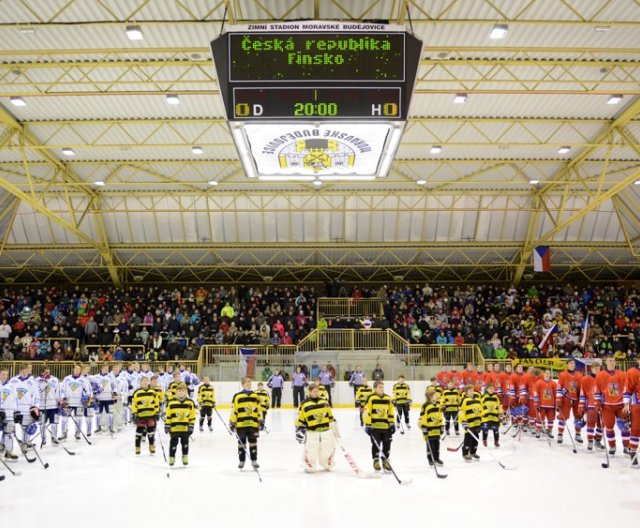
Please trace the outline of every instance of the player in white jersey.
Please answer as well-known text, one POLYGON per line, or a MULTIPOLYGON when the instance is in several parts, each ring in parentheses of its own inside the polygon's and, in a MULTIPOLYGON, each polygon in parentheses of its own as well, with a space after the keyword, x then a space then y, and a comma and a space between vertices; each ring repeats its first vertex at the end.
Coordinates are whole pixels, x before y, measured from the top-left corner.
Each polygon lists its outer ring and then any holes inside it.
POLYGON ((124 417, 125 403, 127 403, 129 386, 128 377, 125 371, 122 370, 122 364, 118 363, 113 367, 113 373, 117 397, 114 403, 113 410, 113 425, 117 432, 121 431, 124 425, 124 417))
POLYGON ((191 372, 190 366, 185 368, 184 363, 179 366, 180 373, 180 377, 181 381, 187 385, 188 393, 189 397, 192 398, 194 393, 195 387, 199 384, 199 380, 197 376, 191 372))
POLYGON ((92 435, 92 428, 94 420, 96 408, 97 407, 96 400, 97 396, 100 391, 99 386, 92 381, 92 376, 89 375, 90 369, 90 365, 82 365, 82 376, 84 379, 86 384, 89 388, 89 399, 85 404, 83 413, 87 431, 86 436, 89 437, 92 435))
POLYGON ((140 387, 140 365, 137 362, 129 365, 126 373, 128 377, 129 386, 128 387, 128 401, 126 411, 126 422, 129 423, 132 421, 131 405, 133 393, 140 387))
POLYGON ((118 397, 116 386, 115 378, 113 374, 109 372, 109 367, 106 363, 101 366, 101 372, 97 375, 92 377, 92 382, 98 386, 97 395, 96 397, 98 406, 96 422, 96 433, 102 432, 102 425, 101 420, 104 412, 106 415, 108 424, 109 432, 114 434, 112 407, 118 397))
POLYGON ((172 380, 172 376, 167 372, 165 372, 165 368, 163 366, 159 366, 157 370, 158 386, 166 393, 168 387, 172 380))
POLYGON ((31 374, 31 365, 26 364, 22 366, 19 375, 11 379, 10 383, 13 384, 16 401, 16 408, 14 414, 14 419, 15 423, 21 425, 22 431, 22 436, 24 444, 29 444, 30 437, 37 431, 37 427, 36 423, 39 421, 40 411, 38 406, 39 402, 39 396, 35 379, 31 374))
POLYGON ((67 436, 69 416, 74 415, 76 424, 76 431, 75 435, 76 439, 80 438, 81 419, 83 414, 85 403, 89 401, 91 390, 86 381, 82 376, 82 367, 76 364, 73 369, 73 374, 65 377, 61 386, 61 399, 60 406, 63 411, 61 423, 62 435, 59 440, 65 440, 67 436))
POLYGON ((0 371, 0 429, 2 433, 2 449, 5 453, 5 459, 10 460, 17 460, 19 457, 12 452, 13 448, 14 417, 14 413, 16 409, 16 399, 13 384, 9 383, 8 374, 8 370, 4 369, 0 371))
POLYGON ((155 374, 150 370, 149 364, 144 362, 141 366, 141 371, 140 369, 139 376, 141 377, 145 377, 150 381, 151 377, 155 374))
POLYGON ((46 438, 47 424, 50 425, 49 431, 50 431, 52 443, 58 444, 57 433, 59 418, 60 388, 60 382, 55 376, 51 376, 50 369, 44 364, 40 376, 36 378, 36 385, 39 397, 39 407, 41 411, 41 417, 40 424, 41 428, 42 444, 46 444, 46 438))

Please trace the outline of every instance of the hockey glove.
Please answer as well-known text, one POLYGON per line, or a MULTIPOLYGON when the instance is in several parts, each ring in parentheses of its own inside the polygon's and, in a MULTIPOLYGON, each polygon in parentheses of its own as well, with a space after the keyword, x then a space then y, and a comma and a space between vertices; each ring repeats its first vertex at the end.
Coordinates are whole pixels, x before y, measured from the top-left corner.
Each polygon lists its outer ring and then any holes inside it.
POLYGON ((14 414, 14 422, 17 424, 22 424, 23 416, 21 412, 19 411, 15 411, 14 414))
POLYGON ((194 425, 190 425, 192 424, 188 425, 188 431, 189 435, 193 434, 194 430, 194 425))
POLYGON ((525 396, 520 396, 519 400, 519 404, 522 406, 526 405, 527 403, 527 397, 525 396))
POLYGON ((422 427, 421 429, 422 433, 426 436, 428 431, 426 427, 422 427))
POLYGON ((229 425, 229 429, 232 433, 236 432, 236 425, 234 423, 230 423, 229 425))
POLYGON ((132 418, 131 418, 133 423, 137 423, 138 421, 138 415, 136 414, 132 414, 132 418))
POLYGON ((469 427, 467 422, 463 422, 462 425, 462 429, 466 431, 468 428, 469 427))
POLYGON ((302 444, 305 442, 306 438, 306 431, 304 428, 300 427, 296 429, 295 438, 298 443, 302 444))
POLYGON ((372 426, 368 425, 366 426, 365 427, 365 433, 370 436, 372 435, 374 430, 372 426))
POLYGON ((484 431, 488 431, 488 422, 487 424, 486 422, 481 424, 481 430, 484 431))
POLYGON ((410 407, 412 403, 412 400, 407 400, 406 404, 407 408, 411 408, 410 407))
POLYGON ((4 421, 5 423, 6 418, 6 414, 4 410, 0 410, 0 426, 4 421))
POLYGON ((392 404, 395 406, 397 406, 397 402, 396 400, 392 400, 392 404))
POLYGON ((259 431, 263 431, 265 426, 265 424, 264 420, 260 420, 259 423, 259 431))
POLYGON ((165 424, 164 428, 165 434, 170 434, 170 426, 166 424, 165 424))
POLYGON ((389 427, 389 432, 391 435, 395 434, 396 430, 396 428, 395 424, 391 424, 389 427))
POLYGON ((30 408, 30 414, 33 420, 36 421, 38 420, 40 416, 40 412, 39 408, 34 406, 30 408))

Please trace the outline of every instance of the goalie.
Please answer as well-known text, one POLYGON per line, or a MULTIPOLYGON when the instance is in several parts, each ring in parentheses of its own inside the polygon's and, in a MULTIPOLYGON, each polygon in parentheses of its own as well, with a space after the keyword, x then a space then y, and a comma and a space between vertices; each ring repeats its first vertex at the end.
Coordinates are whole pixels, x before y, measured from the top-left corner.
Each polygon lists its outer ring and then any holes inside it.
POLYGON ((339 436, 335 420, 328 402, 320 397, 318 385, 312 384, 309 388, 309 396, 301 405, 296 425, 296 439, 299 443, 304 444, 304 470, 309 473, 324 470, 330 471, 334 466, 334 457, 336 445, 336 440, 339 436))

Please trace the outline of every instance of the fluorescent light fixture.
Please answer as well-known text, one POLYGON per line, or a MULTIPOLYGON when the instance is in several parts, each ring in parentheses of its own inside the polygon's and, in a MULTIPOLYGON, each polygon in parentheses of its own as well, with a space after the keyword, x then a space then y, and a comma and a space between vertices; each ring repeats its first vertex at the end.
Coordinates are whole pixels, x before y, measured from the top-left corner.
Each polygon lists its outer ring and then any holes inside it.
POLYGON ((17 28, 20 33, 23 34, 27 35, 30 34, 35 34, 36 30, 36 28, 35 27, 27 26, 22 26, 17 28))
POLYGON ((196 155, 200 155, 204 153, 204 151, 203 147, 199 146, 193 146, 192 149, 192 153, 196 155))
POLYGON ((144 36, 141 27, 138 25, 130 25, 126 27, 126 34, 129 40, 135 41, 138 40, 143 40, 144 36))
POLYGON ((634 183, 634 185, 640 185, 640 178, 638 181, 637 179, 634 183))
POLYGON ((464 104, 467 100, 467 94, 461 93, 457 94, 456 94, 454 98, 454 103, 457 104, 464 104))
POLYGON ((360 176, 352 175, 326 175, 318 177, 322 181, 374 181, 377 177, 374 175, 364 175, 360 176))
POLYGON ((262 175, 257 178, 263 181, 278 181, 282 182, 291 181, 303 181, 307 182, 312 181, 316 178, 310 175, 262 175))
POLYGON ((105 182, 101 180, 99 180, 94 182, 95 185, 100 187, 105 186, 105 182))
POLYGON ((571 147, 569 146, 563 146, 559 148, 558 151, 559 154, 564 154, 568 153, 571 149, 571 147))
POLYGON ((597 25, 592 29, 597 32, 601 32, 601 33, 609 31, 611 28, 611 26, 605 25, 597 25))
POLYGON ((10 103, 15 106, 18 107, 22 107, 26 106, 26 101, 21 97, 10 97, 10 103))
MULTIPOLYGON (((383 154, 382 161, 379 166, 376 176, 383 177, 387 175, 398 147, 404 127, 404 124, 400 125, 394 124, 389 137, 385 145, 385 151, 383 154)), ((374 177, 371 179, 375 179, 375 175, 374 177)))
POLYGON ((420 185, 424 185, 426 184, 426 180, 422 179, 416 181, 416 184, 420 185))
POLYGON ((216 186, 218 185, 218 181, 214 180, 209 180, 208 183, 208 185, 212 186, 216 186))
POLYGON ((314 186, 319 187, 322 185, 322 181, 318 180, 314 180, 313 183, 314 186))
POLYGON ((69 147, 65 148, 62 148, 62 153, 66 156, 73 156, 75 155, 75 151, 71 148, 67 148, 69 147))
POLYGON ((508 24, 494 24, 492 28, 490 33, 489 38, 493 40, 497 40, 502 39, 506 37, 508 33, 508 24))
POLYGON ((623 96, 621 95, 611 95, 608 99, 607 104, 612 105, 616 105, 620 103, 623 99, 623 96))
POLYGON ((430 150, 430 153, 433 154, 439 154, 441 153, 443 149, 441 145, 433 145, 430 150))
POLYGON ((170 95, 166 95, 166 102, 171 105, 179 105, 180 103, 180 99, 179 95, 175 94, 168 94, 170 95))
POLYGON ((537 185, 541 182, 539 180, 535 179, 531 179, 530 181, 529 179, 529 184, 533 185, 537 185))

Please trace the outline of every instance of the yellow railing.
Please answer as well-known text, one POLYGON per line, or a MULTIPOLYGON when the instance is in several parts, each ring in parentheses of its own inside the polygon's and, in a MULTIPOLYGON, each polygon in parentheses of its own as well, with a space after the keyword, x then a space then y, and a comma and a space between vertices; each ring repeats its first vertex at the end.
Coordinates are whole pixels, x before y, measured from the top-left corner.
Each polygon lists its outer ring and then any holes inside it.
POLYGON ((484 359, 477 345, 468 344, 459 346, 451 345, 410 345, 410 350, 414 364, 431 365, 459 365, 463 366, 467 363, 480 364, 484 365, 484 359))
POLYGON ((358 317, 371 316, 377 318, 383 315, 383 306, 380 300, 376 298, 357 298, 341 297, 331 298, 326 297, 317 299, 317 307, 318 319, 333 319, 337 317, 351 318, 358 317))
POLYGON ((201 347, 199 358, 202 365, 208 365, 227 362, 232 363, 236 362, 238 358, 241 354, 240 349, 255 349, 257 354, 269 357, 293 356, 298 349, 295 345, 279 345, 277 346, 271 345, 205 345, 201 347))

